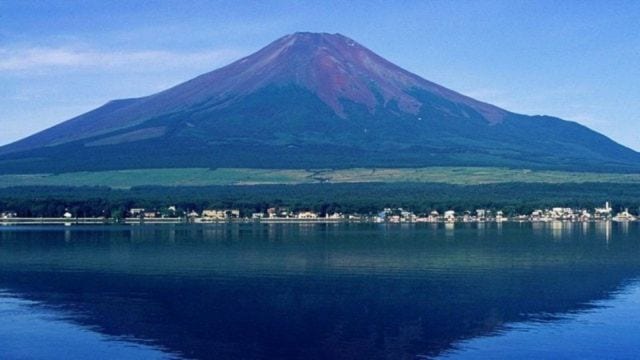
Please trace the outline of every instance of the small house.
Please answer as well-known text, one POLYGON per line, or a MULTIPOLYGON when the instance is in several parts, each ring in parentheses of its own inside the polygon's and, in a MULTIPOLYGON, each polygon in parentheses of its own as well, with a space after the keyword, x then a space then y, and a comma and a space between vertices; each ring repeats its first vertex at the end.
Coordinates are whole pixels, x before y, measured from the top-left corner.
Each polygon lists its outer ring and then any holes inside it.
POLYGON ((6 219, 13 218, 17 217, 17 213, 12 211, 5 211, 0 214, 0 218, 6 219))
POLYGON ((131 208, 129 211, 129 213, 132 217, 139 216, 142 214, 144 214, 145 210, 144 208, 131 208))
POLYGON ((300 219, 304 219, 309 220, 314 219, 318 219, 318 214, 314 212, 309 211, 305 211, 298 214, 297 218, 300 219))

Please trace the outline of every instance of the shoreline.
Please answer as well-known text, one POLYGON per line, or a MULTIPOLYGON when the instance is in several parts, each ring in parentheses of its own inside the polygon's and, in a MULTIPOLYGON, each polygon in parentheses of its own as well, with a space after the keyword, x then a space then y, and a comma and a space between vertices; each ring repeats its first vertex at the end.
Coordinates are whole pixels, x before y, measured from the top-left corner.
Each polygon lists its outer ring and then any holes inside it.
POLYGON ((443 220, 431 221, 378 221, 371 219, 290 219, 283 218, 269 219, 241 219, 211 220, 176 218, 138 219, 123 219, 119 220, 107 218, 75 218, 71 219, 63 218, 1 218, 0 225, 64 225, 68 226, 73 225, 134 225, 175 224, 200 224, 205 225, 210 224, 243 223, 247 224, 251 223, 258 224, 331 224, 354 223, 381 224, 489 224, 516 223, 609 223, 614 222, 625 223, 636 222, 637 220, 598 219, 584 220, 551 219, 545 220, 519 219, 507 219, 498 221, 494 220, 480 221, 466 221, 462 220, 450 221, 443 220))

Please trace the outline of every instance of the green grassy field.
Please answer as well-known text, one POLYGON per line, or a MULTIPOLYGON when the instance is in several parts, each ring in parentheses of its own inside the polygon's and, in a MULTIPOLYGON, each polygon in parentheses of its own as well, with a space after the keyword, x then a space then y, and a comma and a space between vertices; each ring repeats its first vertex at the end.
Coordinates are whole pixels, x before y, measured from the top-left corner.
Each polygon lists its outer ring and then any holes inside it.
POLYGON ((223 168, 214 170, 201 168, 152 169, 65 173, 57 174, 0 175, 0 187, 21 186, 105 186, 124 189, 144 185, 173 186, 242 185, 277 184, 303 184, 327 182, 333 183, 378 182, 424 182, 466 185, 518 182, 553 183, 578 183, 595 182, 618 183, 640 183, 640 174, 624 174, 546 171, 480 167, 431 167, 429 168, 383 169, 368 169, 362 168, 331 170, 299 170, 223 168))

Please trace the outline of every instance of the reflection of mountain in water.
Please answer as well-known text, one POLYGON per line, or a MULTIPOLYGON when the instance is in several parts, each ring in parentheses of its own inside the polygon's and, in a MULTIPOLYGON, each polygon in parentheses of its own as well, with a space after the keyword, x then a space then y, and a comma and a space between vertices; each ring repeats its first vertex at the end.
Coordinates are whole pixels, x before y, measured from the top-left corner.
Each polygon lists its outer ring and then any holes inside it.
POLYGON ((98 360, 131 359, 160 360, 178 358, 160 348, 146 345, 142 342, 120 336, 115 337, 106 335, 68 320, 65 312, 60 312, 32 301, 24 300, 0 289, 0 317, 2 321, 0 327, 0 359, 85 359, 98 360))
POLYGON ((612 298, 592 303, 593 309, 566 314, 562 318, 551 321, 529 321, 510 324, 502 331, 486 336, 482 336, 458 342, 455 348, 440 354, 437 358, 450 360, 459 359, 576 359, 636 359, 638 355, 638 325, 640 321, 640 314, 637 310, 640 303, 640 281, 631 281, 622 288, 614 293, 612 298))
POLYGON ((639 275, 638 245, 633 238, 639 231, 635 223, 627 227, 573 224, 552 225, 506 224, 499 227, 488 224, 481 227, 458 225, 453 231, 438 227, 295 225, 235 225, 203 226, 45 229, 31 231, 0 229, 0 286, 81 316, 74 321, 99 328, 105 334, 147 339, 187 357, 224 359, 259 358, 367 358, 412 358, 418 354, 436 355, 462 339, 491 334, 507 323, 542 317, 548 318, 589 307, 593 300, 606 298, 624 282, 639 275))

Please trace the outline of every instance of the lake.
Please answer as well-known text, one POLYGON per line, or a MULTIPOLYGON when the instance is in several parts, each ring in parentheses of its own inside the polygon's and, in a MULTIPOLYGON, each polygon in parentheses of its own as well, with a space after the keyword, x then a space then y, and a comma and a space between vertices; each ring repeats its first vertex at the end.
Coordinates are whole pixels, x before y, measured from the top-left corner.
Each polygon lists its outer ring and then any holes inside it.
POLYGON ((483 359, 490 358, 603 359, 632 359, 640 357, 640 234, 640 223, 559 223, 447 224, 246 224, 103 226, 0 226, 0 359, 483 359))

